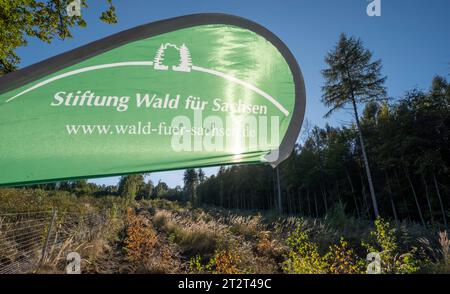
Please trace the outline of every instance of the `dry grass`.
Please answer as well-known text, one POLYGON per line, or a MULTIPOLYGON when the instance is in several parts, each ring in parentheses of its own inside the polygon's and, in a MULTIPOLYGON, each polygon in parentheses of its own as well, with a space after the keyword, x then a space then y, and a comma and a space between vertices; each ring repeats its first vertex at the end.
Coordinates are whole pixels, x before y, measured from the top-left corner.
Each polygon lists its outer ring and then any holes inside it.
POLYGON ((169 236, 170 240, 180 246, 182 255, 189 261, 189 272, 198 272, 221 273, 229 272, 242 273, 266 273, 281 272, 280 264, 287 249, 266 230, 267 226, 263 224, 261 216, 251 216, 247 217, 234 215, 219 216, 216 211, 211 214, 206 211, 197 209, 193 210, 177 210, 177 212, 159 209, 152 218, 154 225, 169 236))
POLYGON ((147 214, 141 214, 137 215, 132 209, 127 210, 127 222, 126 235, 123 248, 126 253, 127 258, 132 264, 132 272, 141 273, 176 273, 180 271, 181 263, 177 250, 174 246, 171 246, 163 236, 157 234, 147 214))
MULTIPOLYGON (((244 215, 242 211, 232 212, 215 208, 207 209, 184 207, 179 204, 165 200, 149 200, 137 202, 127 210, 114 198, 95 199, 91 197, 78 198, 64 192, 60 194, 38 190, 21 191, 12 189, 0 190, 0 212, 10 212, 15 203, 29 203, 28 209, 41 210, 59 206, 58 215, 48 249, 48 255, 38 272, 61 273, 65 270, 67 252, 76 251, 82 256, 82 273, 273 273, 286 272, 286 262, 291 258, 292 244, 300 251, 293 263, 301 265, 308 261, 309 254, 301 255, 303 249, 313 248, 321 259, 309 260, 313 268, 318 268, 314 262, 324 262, 329 266, 321 272, 338 273, 358 273, 363 268, 367 249, 361 246, 361 240, 368 240, 373 227, 363 222, 353 222, 343 227, 335 226, 328 220, 307 219, 295 217, 279 218, 270 218, 252 214, 244 215), (293 238, 289 244, 289 237, 297 229, 311 237, 300 248, 293 238), (348 241, 341 241, 342 236, 348 241)), ((418 248, 408 258, 414 258, 412 265, 421 267, 421 272, 450 273, 450 243, 447 233, 434 230, 427 230, 415 225, 402 224, 395 232, 396 248, 399 253, 406 252, 411 248, 418 248)), ((0 217, 0 246, 5 249, 0 252, 0 262, 15 263, 6 253, 21 255, 20 240, 11 235, 11 231, 19 226, 13 221, 6 221, 0 217)), ((43 225, 41 235, 45 236, 47 226, 43 225)), ((40 251, 32 253, 38 258, 40 251)))
POLYGON ((261 215, 253 216, 238 216, 232 215, 229 220, 231 227, 231 231, 236 234, 242 236, 247 239, 253 239, 257 237, 259 233, 263 230, 263 226, 261 221, 262 219, 261 215))
POLYGON ((179 245, 183 253, 190 255, 194 255, 199 253, 204 254, 211 254, 222 245, 226 247, 227 239, 229 233, 226 226, 214 221, 205 222, 204 220, 193 221, 191 217, 186 215, 182 216, 166 210, 158 210, 153 217, 153 223, 161 230, 165 232, 170 240, 179 245))
POLYGON ((444 231, 439 233, 439 242, 441 247, 441 251, 443 260, 446 264, 450 264, 450 239, 449 241, 447 232, 444 231))

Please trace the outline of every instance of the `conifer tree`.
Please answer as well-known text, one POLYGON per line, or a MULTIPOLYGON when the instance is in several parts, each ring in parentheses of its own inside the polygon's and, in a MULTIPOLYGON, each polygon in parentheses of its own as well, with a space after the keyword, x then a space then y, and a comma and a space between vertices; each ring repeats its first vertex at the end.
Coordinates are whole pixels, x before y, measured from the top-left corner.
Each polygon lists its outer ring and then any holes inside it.
POLYGON ((358 111, 358 104, 380 100, 385 98, 386 91, 383 85, 387 77, 382 77, 380 73, 382 65, 380 60, 372 61, 372 53, 368 50, 364 48, 361 40, 353 37, 348 38, 345 34, 341 34, 339 41, 333 50, 327 54, 325 61, 329 67, 321 72, 325 79, 325 84, 322 89, 323 91, 322 101, 326 106, 331 107, 326 116, 330 115, 335 111, 343 108, 346 104, 351 104, 355 120, 359 138, 359 142, 361 149, 373 205, 375 217, 379 216, 377 199, 375 194, 373 182, 363 134, 361 129, 358 111))

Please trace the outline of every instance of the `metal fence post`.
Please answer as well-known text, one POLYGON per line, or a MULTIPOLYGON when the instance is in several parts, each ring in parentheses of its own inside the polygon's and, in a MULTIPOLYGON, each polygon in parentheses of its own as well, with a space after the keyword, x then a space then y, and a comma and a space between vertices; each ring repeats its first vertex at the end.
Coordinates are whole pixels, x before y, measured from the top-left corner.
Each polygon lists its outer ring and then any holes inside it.
POLYGON ((42 250, 42 255, 39 264, 40 266, 44 260, 46 256, 47 250, 48 245, 52 229, 54 225, 55 220, 56 220, 57 211, 55 208, 53 211, 53 214, 46 237, 44 246, 42 250))

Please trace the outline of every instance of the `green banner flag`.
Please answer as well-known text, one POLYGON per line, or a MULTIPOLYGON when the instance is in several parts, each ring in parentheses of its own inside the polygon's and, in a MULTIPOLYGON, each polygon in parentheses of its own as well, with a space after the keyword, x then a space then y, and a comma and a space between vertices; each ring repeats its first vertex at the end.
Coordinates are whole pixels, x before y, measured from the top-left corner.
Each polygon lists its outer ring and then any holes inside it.
POLYGON ((196 14, 152 23, 127 30, 6 75, 0 78, 0 185, 45 182, 67 179, 88 178, 133 173, 230 164, 266 162, 276 165, 290 155, 300 130, 305 110, 305 92, 303 79, 298 65, 289 49, 273 34, 258 24, 238 17, 220 14, 196 14))

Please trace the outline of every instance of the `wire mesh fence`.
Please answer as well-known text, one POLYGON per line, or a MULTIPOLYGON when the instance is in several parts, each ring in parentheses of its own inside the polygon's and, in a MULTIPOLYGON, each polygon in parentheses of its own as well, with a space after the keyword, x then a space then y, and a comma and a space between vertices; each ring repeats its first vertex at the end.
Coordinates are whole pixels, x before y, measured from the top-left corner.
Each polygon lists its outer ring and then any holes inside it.
POLYGON ((47 211, 24 212, 12 213, 0 213, 0 274, 29 273, 36 272, 42 264, 57 263, 68 253, 93 238, 100 229, 99 224, 105 224, 107 216, 106 213, 98 213, 82 214, 75 212, 59 212, 55 210, 47 211))

